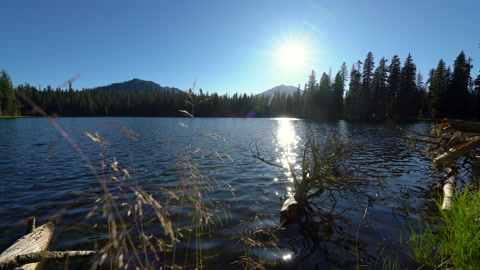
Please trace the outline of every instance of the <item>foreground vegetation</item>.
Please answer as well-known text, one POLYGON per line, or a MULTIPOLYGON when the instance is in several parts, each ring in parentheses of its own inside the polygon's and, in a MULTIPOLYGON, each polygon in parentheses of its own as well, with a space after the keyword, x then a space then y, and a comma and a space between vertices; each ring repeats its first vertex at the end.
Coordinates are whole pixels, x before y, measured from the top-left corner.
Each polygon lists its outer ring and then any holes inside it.
POLYGON ((437 202, 438 210, 438 215, 428 218, 428 223, 423 220, 419 220, 411 225, 410 230, 410 238, 408 243, 412 250, 412 257, 421 265, 437 269, 446 269, 450 268, 459 269, 477 269, 480 262, 480 255, 477 250, 480 245, 480 232, 478 229, 480 225, 479 213, 480 209, 480 193, 477 188, 467 187, 454 195, 454 207, 448 211, 441 208, 441 202, 437 202))
MULTIPOLYGON (((445 176, 439 185, 443 185, 444 200, 436 198, 436 207, 432 212, 426 213, 426 217, 420 218, 410 224, 409 233, 410 237, 407 245, 412 251, 411 255, 422 267, 426 266, 436 269, 477 269, 480 262, 480 255, 477 250, 480 245, 480 233, 478 229, 480 225, 479 213, 480 209, 480 178, 478 168, 480 159, 479 150, 474 149, 459 158, 444 164, 437 164, 435 159, 433 164, 440 169, 436 172, 445 176), (456 182, 458 187, 454 190, 451 203, 447 196, 451 186, 455 186, 456 182)), ((415 142, 427 143, 425 154, 436 156, 443 153, 442 157, 451 153, 456 145, 468 143, 474 141, 471 136, 467 136, 461 132, 455 130, 450 126, 444 124, 433 126, 431 134, 418 134, 409 138, 415 142)))

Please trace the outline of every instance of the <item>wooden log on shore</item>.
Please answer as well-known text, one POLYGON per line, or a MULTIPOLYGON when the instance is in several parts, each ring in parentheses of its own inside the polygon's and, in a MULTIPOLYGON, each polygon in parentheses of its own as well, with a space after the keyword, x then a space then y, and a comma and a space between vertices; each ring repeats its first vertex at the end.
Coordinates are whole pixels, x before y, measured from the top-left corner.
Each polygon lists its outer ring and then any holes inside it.
MULTIPOLYGON (((37 228, 34 228, 31 232, 24 236, 18 239, 15 243, 0 254, 0 265, 1 265, 18 255, 41 252, 47 250, 49 244, 52 237, 55 226, 54 222, 49 222, 37 228)), ((38 266, 38 262, 36 263, 30 263, 23 266, 22 269, 29 270, 34 270, 38 266)), ((27 229, 30 230, 31 228, 27 229)))

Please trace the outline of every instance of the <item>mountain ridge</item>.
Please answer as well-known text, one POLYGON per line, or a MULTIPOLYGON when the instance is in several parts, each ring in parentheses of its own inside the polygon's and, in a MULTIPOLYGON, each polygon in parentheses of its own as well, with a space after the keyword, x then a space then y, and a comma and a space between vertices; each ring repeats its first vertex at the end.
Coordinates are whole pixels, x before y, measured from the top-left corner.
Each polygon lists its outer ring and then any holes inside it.
MULTIPOLYGON (((136 78, 132 79, 124 82, 114 83, 104 86, 95 87, 90 89, 99 91, 106 90, 111 90, 121 92, 129 93, 133 92, 138 93, 144 91, 169 91, 173 93, 180 93, 185 92, 175 87, 170 87, 162 86, 152 81, 144 80, 136 78)), ((283 94, 289 95, 293 95, 297 91, 298 87, 281 84, 258 94, 255 96, 273 96, 278 93, 283 94)), ((302 92, 304 90, 299 90, 302 92)))
POLYGON ((158 84, 152 81, 143 80, 136 78, 126 81, 118 83, 113 83, 109 85, 91 88, 94 90, 111 90, 129 93, 131 92, 154 91, 171 91, 174 93, 179 93, 183 91, 175 87, 165 87, 158 84))
MULTIPOLYGON (((298 87, 281 84, 270 89, 265 91, 258 94, 256 95, 259 96, 263 95, 266 96, 273 96, 277 93, 283 94, 284 92, 288 97, 288 95, 292 95, 297 91, 298 87)), ((302 92, 301 88, 300 91, 302 92)))

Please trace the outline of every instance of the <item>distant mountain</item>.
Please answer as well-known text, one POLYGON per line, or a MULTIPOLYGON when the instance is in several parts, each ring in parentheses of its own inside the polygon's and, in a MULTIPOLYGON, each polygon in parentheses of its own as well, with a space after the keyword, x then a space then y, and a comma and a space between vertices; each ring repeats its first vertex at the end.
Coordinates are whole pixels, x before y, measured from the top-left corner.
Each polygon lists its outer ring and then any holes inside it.
POLYGON ((177 88, 167 87, 163 87, 156 83, 151 81, 147 81, 135 78, 131 80, 119 83, 115 83, 105 86, 93 88, 93 90, 111 90, 123 92, 131 92, 152 91, 172 91, 175 93, 183 92, 177 88))
MULTIPOLYGON (((276 94, 277 93, 283 94, 284 92, 288 97, 288 95, 292 95, 297 91, 297 87, 284 85, 283 84, 278 86, 276 86, 257 95, 260 96, 262 95, 267 96, 272 96, 276 94)), ((302 91, 301 89, 300 91, 302 91)))

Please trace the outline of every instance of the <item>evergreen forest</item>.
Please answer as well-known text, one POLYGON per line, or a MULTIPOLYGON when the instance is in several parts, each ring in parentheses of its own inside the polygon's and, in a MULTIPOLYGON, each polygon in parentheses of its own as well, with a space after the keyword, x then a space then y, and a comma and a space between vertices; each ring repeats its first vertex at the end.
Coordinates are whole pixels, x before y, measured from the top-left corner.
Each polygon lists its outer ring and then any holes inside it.
POLYGON ((462 51, 456 58, 451 69, 441 58, 436 67, 431 69, 426 76, 417 70, 413 57, 409 54, 403 61, 396 54, 390 59, 383 57, 376 63, 373 53, 369 52, 364 60, 353 63, 350 68, 344 63, 335 75, 326 73, 318 74, 314 71, 306 75, 306 83, 292 95, 278 93, 273 96, 246 94, 221 95, 206 93, 201 89, 195 92, 190 89, 186 91, 158 86, 148 82, 136 79, 123 83, 132 88, 131 91, 118 90, 119 83, 91 89, 74 90, 69 83, 68 89, 53 88, 49 86, 43 89, 37 88, 26 83, 14 87, 8 73, 4 70, 0 72, 0 116, 28 116, 41 114, 55 116, 140 116, 171 117, 182 116, 181 110, 191 111, 194 103, 195 117, 292 117, 328 120, 344 118, 363 119, 396 119, 435 118, 480 119, 480 74, 474 79, 471 75, 473 67, 471 59, 462 51))

